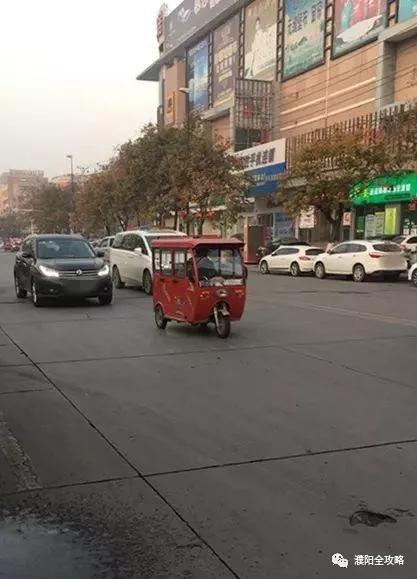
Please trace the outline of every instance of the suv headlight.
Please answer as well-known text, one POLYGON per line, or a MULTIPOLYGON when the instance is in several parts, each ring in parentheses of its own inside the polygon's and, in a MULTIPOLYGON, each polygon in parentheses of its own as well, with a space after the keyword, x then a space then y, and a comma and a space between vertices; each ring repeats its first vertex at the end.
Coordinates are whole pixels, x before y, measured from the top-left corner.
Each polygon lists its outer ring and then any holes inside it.
POLYGON ((51 278, 59 278, 60 275, 58 271, 52 268, 42 265, 39 266, 39 271, 45 276, 51 278))
POLYGON ((107 264, 97 272, 100 277, 104 277, 109 275, 110 271, 109 267, 107 264))

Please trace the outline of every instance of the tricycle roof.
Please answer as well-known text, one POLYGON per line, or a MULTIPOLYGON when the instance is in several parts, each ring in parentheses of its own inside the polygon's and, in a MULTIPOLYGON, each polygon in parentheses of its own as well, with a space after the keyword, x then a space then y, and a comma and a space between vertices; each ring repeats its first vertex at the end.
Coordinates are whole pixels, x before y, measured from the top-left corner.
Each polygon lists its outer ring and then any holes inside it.
POLYGON ((244 242, 236 239, 217 238, 208 238, 200 237, 202 238, 186 237, 177 237, 179 238, 156 239, 152 244, 152 249, 194 249, 201 246, 222 247, 234 247, 238 248, 244 246, 244 242))

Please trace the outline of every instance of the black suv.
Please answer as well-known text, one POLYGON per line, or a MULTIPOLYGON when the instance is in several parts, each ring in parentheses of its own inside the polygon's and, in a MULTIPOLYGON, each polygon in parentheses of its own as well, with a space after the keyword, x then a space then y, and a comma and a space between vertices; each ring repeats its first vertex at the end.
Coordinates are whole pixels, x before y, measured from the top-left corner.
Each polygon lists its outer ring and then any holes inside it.
POLYGON ((16 255, 14 270, 14 275, 16 294, 18 298, 25 298, 29 292, 36 307, 42 305, 46 298, 73 297, 84 298, 97 297, 101 305, 109 305, 112 301, 112 284, 109 267, 102 259, 98 258, 94 251, 87 241, 80 236, 72 235, 44 234, 46 235, 31 235, 25 239, 20 250, 16 255))

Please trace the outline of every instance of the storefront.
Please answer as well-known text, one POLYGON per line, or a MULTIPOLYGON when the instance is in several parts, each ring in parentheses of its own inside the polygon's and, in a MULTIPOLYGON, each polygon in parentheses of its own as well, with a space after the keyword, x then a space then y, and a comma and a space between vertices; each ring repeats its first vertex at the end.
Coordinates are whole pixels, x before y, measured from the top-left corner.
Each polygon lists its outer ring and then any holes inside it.
POLYGON ((350 196, 354 211, 353 234, 355 238, 368 238, 380 236, 387 236, 417 234, 417 172, 405 172, 400 174, 379 177, 368 182, 359 184, 353 189, 350 196))

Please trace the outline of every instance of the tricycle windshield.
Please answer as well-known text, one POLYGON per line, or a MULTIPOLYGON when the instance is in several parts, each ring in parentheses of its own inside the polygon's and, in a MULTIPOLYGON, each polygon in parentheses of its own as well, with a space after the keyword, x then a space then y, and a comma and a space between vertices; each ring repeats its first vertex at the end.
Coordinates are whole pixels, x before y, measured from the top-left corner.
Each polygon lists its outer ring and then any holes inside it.
POLYGON ((243 262, 239 248, 235 248, 208 246, 200 246, 195 249, 195 258, 200 282, 209 281, 214 278, 235 279, 242 279, 244 276, 243 262))

